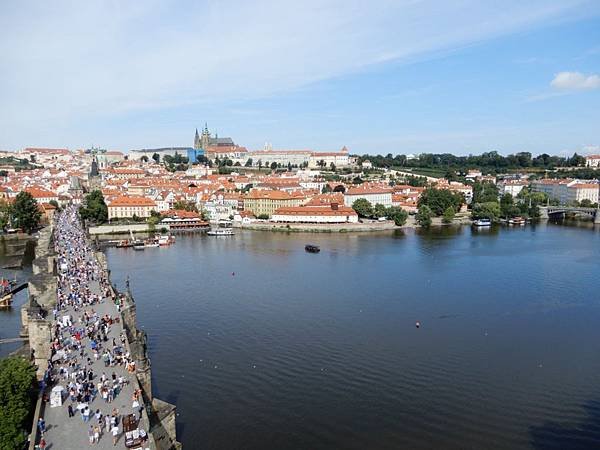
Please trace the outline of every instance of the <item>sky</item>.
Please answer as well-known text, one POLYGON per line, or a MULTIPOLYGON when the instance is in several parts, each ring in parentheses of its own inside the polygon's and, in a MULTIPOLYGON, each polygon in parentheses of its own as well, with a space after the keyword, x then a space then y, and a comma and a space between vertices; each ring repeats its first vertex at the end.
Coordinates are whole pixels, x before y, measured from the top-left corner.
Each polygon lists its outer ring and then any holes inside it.
POLYGON ((17 150, 28 146, 82 148, 97 147, 120 150, 172 146, 192 146, 195 129, 207 122, 210 130, 252 150, 269 145, 276 149, 336 150, 346 146, 352 154, 446 152, 464 155, 496 150, 503 154, 524 151, 555 154, 600 153, 600 2, 596 0, 369 0, 167 1, 152 0, 20 1, 0 1, 0 124, 0 149, 17 150))

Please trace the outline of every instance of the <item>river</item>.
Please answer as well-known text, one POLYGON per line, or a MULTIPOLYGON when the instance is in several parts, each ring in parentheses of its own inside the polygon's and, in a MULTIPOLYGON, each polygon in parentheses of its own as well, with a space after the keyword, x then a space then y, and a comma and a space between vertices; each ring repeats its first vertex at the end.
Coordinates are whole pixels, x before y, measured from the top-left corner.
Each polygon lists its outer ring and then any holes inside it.
POLYGON ((148 331, 154 394, 177 405, 179 437, 185 448, 228 449, 400 449, 496 449, 599 448, 600 435, 600 230, 589 227, 577 228, 548 224, 514 229, 502 228, 486 231, 444 228, 422 233, 410 230, 375 234, 290 234, 263 232, 240 232, 234 237, 219 238, 204 236, 178 237, 175 246, 138 251, 114 248, 106 250, 113 280, 121 289, 128 274, 137 304, 139 326, 148 331), (321 254, 305 253, 305 243, 320 245, 321 254))
POLYGON ((155 395, 177 404, 180 438, 186 448, 387 449, 474 448, 501 449, 600 447, 600 231, 591 229, 546 225, 476 231, 467 228, 370 234, 287 234, 244 231, 231 238, 179 237, 174 247, 137 251, 111 248, 107 252, 115 283, 122 287, 128 274, 138 307, 138 323, 148 331, 155 395), (309 242, 322 246, 320 254, 305 253, 304 245, 309 242))

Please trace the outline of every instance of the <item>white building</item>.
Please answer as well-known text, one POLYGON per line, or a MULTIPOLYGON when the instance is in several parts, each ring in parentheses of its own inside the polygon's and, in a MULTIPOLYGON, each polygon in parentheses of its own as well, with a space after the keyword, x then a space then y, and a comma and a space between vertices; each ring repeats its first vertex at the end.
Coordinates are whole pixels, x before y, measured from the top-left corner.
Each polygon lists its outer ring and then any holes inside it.
POLYGON ((299 223, 358 223, 358 215, 352 208, 345 206, 340 206, 336 203, 325 206, 310 206, 288 207, 282 207, 276 210, 270 220, 276 222, 299 223))
POLYGON ((336 168, 339 167, 346 167, 350 165, 349 160, 348 151, 346 147, 344 147, 338 152, 312 152, 310 156, 309 161, 308 168, 315 168, 319 167, 328 168, 333 164, 336 168))
POLYGON ((360 185, 362 186, 352 187, 347 190, 344 195, 344 205, 351 207, 356 200, 363 198, 369 201, 372 205, 379 204, 388 207, 392 206, 392 194, 393 190, 390 188, 375 186, 360 185))
POLYGON ((262 150, 260 151, 254 151, 248 152, 247 156, 252 159, 253 166, 259 166, 259 160, 263 167, 274 162, 284 167, 289 165, 301 167, 304 163, 308 164, 310 157, 313 152, 310 150, 262 150))
POLYGON ((585 157, 586 161, 586 166, 589 167, 600 167, 600 155, 590 155, 585 157))
POLYGON ((529 182, 522 180, 501 180, 497 185, 499 190, 499 194, 502 195, 506 194, 510 194, 515 198, 523 189, 529 185, 529 182))
POLYGON ((532 190, 546 193, 550 198, 558 200, 563 206, 576 201, 588 200, 593 203, 597 203, 599 198, 600 185, 597 181, 591 182, 588 180, 584 181, 568 179, 564 180, 542 179, 544 180, 537 180, 532 182, 532 190))

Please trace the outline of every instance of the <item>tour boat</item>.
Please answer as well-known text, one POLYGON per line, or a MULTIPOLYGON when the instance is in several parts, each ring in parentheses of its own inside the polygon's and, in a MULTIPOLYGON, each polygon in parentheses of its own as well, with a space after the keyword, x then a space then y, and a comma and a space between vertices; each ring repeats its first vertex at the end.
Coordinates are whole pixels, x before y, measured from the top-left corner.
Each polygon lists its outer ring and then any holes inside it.
POLYGON ((473 220, 473 225, 477 227, 487 227, 492 225, 490 224, 492 224, 490 219, 479 219, 474 221, 473 220))
POLYGON ((144 241, 140 240, 137 240, 133 242, 133 246, 134 250, 144 250, 145 246, 145 245, 144 241))
POLYGON ((522 226, 526 224, 526 220, 524 218, 520 217, 515 217, 508 220, 508 222, 509 225, 520 225, 522 226))
POLYGON ((234 235, 231 221, 221 220, 217 222, 216 226, 210 227, 212 228, 206 233, 211 236, 230 236, 234 235))
POLYGON ((234 235, 233 229, 231 228, 215 228, 208 231, 207 234, 213 236, 229 236, 234 235))
POLYGON ((307 244, 306 246, 305 244, 305 251, 312 253, 318 253, 320 252, 320 248, 318 246, 314 245, 307 244))
POLYGON ((144 246, 146 248, 158 248, 159 246, 159 244, 157 240, 153 239, 149 239, 145 241, 144 246))
POLYGON ((161 246, 167 246, 172 244, 175 242, 175 238, 173 236, 165 235, 160 235, 158 239, 158 244, 161 246))

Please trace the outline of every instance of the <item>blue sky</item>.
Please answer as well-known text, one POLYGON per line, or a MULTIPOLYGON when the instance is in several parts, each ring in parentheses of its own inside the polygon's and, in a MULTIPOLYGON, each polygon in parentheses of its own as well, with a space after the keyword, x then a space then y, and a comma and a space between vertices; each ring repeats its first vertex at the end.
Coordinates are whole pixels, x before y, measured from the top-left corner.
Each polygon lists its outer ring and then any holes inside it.
POLYGON ((253 1, 168 2, 155 0, 128 2, 90 0, 86 2, 1 2, 0 25, 5 32, 0 44, 0 124, 0 149, 17 149, 27 146, 101 147, 119 149, 192 144, 194 129, 208 122, 209 128, 251 149, 262 148, 267 141, 275 148, 334 150, 346 145, 352 153, 394 153, 448 152, 464 154, 495 150, 505 154, 520 151, 557 154, 600 152, 600 2, 583 0, 478 1, 380 0, 367 2, 353 1, 253 1))

